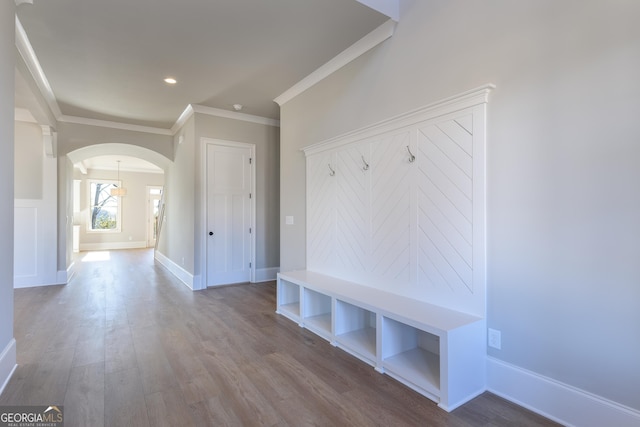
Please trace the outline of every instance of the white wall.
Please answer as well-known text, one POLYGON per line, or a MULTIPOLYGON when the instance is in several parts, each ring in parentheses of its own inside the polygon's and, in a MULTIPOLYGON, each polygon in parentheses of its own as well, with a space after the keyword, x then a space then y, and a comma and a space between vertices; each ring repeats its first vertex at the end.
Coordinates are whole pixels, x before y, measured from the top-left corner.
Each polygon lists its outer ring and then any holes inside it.
POLYGON ((281 265, 283 270, 305 267, 305 166, 300 148, 488 83, 496 83, 488 108, 488 326, 502 331, 502 350, 489 349, 489 355, 515 366, 640 411, 640 264, 640 191, 640 145, 637 141, 640 106, 640 27, 636 22, 640 12, 640 3, 633 1, 532 0, 519 2, 458 0, 436 1, 404 0, 401 4, 401 19, 392 38, 281 107, 281 265), (296 225, 284 226, 285 215, 295 215, 296 225))
MULTIPOLYGON (((14 96, 15 14, 13 1, 1 1, 0 6, 0 194, 4 195, 7 200, 13 200, 14 186, 14 96)), ((13 337, 13 249, 14 209, 12 203, 1 203, 0 208, 0 233, 3 237, 0 241, 0 392, 8 380, 16 364, 15 341, 13 337)))
POLYGON ((74 224, 79 225, 80 250, 121 249, 142 248, 147 246, 147 236, 148 224, 147 211, 148 199, 147 186, 164 186, 164 173, 147 173, 120 171, 120 179, 127 192, 126 196, 121 197, 121 227, 119 232, 88 232, 87 228, 90 221, 89 196, 89 180, 117 180, 117 171, 93 170, 88 170, 86 176, 75 170, 75 179, 81 180, 80 187, 80 205, 81 209, 79 218, 74 218, 74 224))

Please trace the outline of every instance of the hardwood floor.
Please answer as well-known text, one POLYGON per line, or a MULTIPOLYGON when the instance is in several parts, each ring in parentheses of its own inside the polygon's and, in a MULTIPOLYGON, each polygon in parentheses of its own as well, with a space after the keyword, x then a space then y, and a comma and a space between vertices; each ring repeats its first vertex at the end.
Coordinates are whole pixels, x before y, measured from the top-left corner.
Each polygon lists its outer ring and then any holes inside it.
POLYGON ((443 412, 434 403, 275 313, 275 283, 239 285, 192 292, 163 268, 154 264, 152 250, 105 251, 102 261, 99 253, 83 253, 78 259, 77 276, 67 285, 15 290, 15 336, 17 341, 19 366, 0 398, 0 405, 64 405, 65 426, 300 426, 312 425, 335 426, 550 426, 556 424, 487 392, 452 413, 443 412))

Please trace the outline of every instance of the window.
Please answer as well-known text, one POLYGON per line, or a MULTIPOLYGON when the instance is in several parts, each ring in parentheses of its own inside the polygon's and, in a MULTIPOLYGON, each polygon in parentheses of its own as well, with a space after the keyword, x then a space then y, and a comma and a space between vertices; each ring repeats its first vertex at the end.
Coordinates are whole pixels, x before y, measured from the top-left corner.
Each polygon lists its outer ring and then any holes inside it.
POLYGON ((101 232, 120 232, 121 226, 121 214, 120 197, 111 195, 111 190, 117 188, 121 185, 119 181, 102 180, 89 180, 89 217, 87 227, 88 231, 101 232))

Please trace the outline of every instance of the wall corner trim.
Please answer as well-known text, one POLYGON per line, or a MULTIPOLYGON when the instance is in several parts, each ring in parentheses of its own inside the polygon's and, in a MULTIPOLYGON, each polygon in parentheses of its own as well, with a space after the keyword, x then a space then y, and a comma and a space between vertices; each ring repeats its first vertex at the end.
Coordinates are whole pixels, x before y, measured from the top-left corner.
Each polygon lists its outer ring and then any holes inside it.
POLYGON ((4 349, 0 355, 0 396, 11 378, 17 367, 16 346, 16 342, 15 338, 12 338, 4 349))
POLYGON ((392 36, 395 30, 396 23, 392 18, 384 23, 320 67, 280 95, 273 100, 281 106, 338 70, 386 40, 392 36))
POLYGON ((640 411, 625 406, 569 385, 519 367, 489 356, 487 360, 487 377, 488 391, 564 425, 571 426, 596 427, 607 425, 622 427, 640 426, 640 411))

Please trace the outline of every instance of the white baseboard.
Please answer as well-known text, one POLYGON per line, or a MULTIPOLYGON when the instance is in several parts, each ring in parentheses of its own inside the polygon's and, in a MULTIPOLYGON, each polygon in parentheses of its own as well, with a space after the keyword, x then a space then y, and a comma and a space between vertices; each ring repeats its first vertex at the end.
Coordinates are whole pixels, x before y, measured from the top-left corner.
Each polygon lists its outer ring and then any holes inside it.
POLYGON ((14 277, 14 289, 37 287, 45 286, 64 285, 68 283, 75 273, 75 264, 73 261, 66 271, 64 270, 58 270, 43 279, 46 281, 41 280, 42 278, 38 276, 22 277, 14 277))
POLYGON ((154 257, 157 262, 165 268, 187 286, 189 289, 194 290, 194 276, 190 273, 178 265, 159 251, 155 251, 154 257))
POLYGON ((126 241, 124 242, 112 242, 90 243, 81 243, 79 246, 80 251, 92 251, 111 250, 134 249, 141 249, 147 247, 147 242, 143 241, 126 241))
POLYGON ((640 426, 640 411, 625 406, 563 383, 491 357, 487 357, 487 368, 488 390, 493 393, 550 419, 567 426, 594 427, 608 426, 625 427, 633 427, 640 426))
POLYGON ((7 345, 0 355, 0 395, 1 395, 16 369, 17 368, 16 349, 16 341, 13 337, 7 345))
POLYGON ((270 268, 266 268, 256 269, 255 274, 255 282, 258 283, 258 282, 275 281, 277 278, 277 274, 281 268, 278 267, 274 267, 270 268))
POLYGON ((59 270, 57 273, 57 279, 56 284, 68 284, 69 282, 74 276, 76 272, 76 266, 75 261, 72 261, 70 265, 68 266, 66 270, 59 270))

